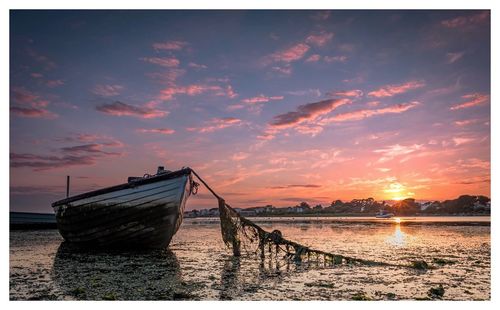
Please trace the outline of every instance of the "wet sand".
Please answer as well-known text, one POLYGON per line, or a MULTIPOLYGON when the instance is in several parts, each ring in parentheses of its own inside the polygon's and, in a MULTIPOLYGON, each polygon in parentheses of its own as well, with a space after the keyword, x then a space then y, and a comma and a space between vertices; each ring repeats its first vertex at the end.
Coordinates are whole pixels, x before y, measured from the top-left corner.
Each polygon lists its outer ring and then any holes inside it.
POLYGON ((428 294, 429 289, 444 286, 444 300, 490 300, 490 225, 466 222, 431 225, 398 224, 390 222, 379 223, 296 219, 261 221, 261 225, 267 230, 280 229, 285 237, 315 248, 343 255, 408 265, 415 260, 425 260, 431 268, 426 270, 380 266, 338 266, 325 268, 320 266, 299 266, 267 259, 263 262, 255 255, 246 255, 235 259, 221 241, 219 223, 212 220, 186 219, 167 250, 139 252, 82 251, 64 243, 57 230, 10 231, 10 300, 17 300, 258 300, 397 300, 439 298, 428 294))

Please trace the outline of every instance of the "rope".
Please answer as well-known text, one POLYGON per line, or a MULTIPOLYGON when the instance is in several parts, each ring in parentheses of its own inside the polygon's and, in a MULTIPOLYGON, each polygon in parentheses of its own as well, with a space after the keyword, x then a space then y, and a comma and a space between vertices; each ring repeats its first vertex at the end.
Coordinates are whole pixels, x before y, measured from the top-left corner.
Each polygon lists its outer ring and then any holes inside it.
POLYGON ((280 250, 285 252, 284 258, 292 259, 296 262, 302 262, 304 256, 310 259, 311 254, 318 258, 322 255, 326 264, 327 261, 333 264, 343 264, 341 263, 351 264, 355 263, 372 266, 382 266, 411 268, 411 266, 374 261, 340 255, 310 248, 284 238, 279 230, 275 230, 271 232, 266 231, 256 224, 242 216, 237 212, 202 179, 195 171, 191 169, 192 172, 196 177, 212 194, 218 200, 219 206, 219 211, 221 222, 221 231, 223 239, 227 246, 231 247, 235 256, 241 256, 241 241, 238 236, 239 231, 248 239, 252 242, 258 237, 259 241, 259 249, 261 253, 261 258, 264 258, 265 252, 265 244, 269 245, 269 249, 271 253, 271 245, 276 245, 276 256, 280 250), (246 232, 248 227, 253 228, 253 232, 246 232), (236 221, 230 220, 236 217, 236 221))

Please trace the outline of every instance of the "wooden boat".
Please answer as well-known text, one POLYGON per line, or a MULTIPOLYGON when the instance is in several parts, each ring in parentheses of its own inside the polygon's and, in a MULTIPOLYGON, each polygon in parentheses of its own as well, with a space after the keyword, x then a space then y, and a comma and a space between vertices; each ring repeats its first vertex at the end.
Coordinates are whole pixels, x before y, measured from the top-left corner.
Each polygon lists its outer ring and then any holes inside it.
POLYGON ((186 168, 172 172, 166 171, 160 166, 156 175, 140 177, 130 177, 127 183, 97 190, 74 196, 52 203, 55 212, 58 229, 63 238, 68 242, 92 246, 115 246, 156 248, 167 247, 183 220, 183 213, 187 199, 192 193, 197 184, 192 180, 192 169, 186 168))

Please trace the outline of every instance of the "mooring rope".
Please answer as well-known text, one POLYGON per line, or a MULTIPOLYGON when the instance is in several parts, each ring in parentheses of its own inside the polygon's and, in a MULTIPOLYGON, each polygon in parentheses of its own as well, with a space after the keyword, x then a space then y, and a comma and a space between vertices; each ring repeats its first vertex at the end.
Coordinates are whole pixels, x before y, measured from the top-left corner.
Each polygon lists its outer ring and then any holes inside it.
POLYGON ((284 258, 299 263, 306 258, 310 260, 315 256, 317 260, 322 257, 325 264, 335 265, 340 264, 356 264, 374 266, 405 267, 412 267, 408 265, 397 264, 368 260, 346 256, 309 248, 298 243, 284 238, 279 230, 268 232, 256 224, 242 216, 234 209, 203 180, 195 171, 191 169, 192 172, 197 178, 213 195, 218 200, 221 225, 222 238, 227 246, 231 247, 235 256, 240 256, 242 243, 239 234, 251 243, 258 241, 258 251, 260 252, 261 258, 265 257, 266 250, 266 245, 269 253, 272 253, 272 246, 274 246, 274 254, 278 255, 280 251, 284 253, 284 258))

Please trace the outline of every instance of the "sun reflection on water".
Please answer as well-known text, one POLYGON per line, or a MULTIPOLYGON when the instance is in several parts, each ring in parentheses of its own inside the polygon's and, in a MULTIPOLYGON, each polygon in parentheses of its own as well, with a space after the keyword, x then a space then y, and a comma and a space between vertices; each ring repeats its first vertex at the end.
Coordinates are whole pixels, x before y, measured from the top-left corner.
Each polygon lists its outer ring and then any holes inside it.
MULTIPOLYGON (((388 243, 395 246, 402 247, 408 244, 407 243, 408 236, 406 233, 402 232, 400 222, 396 221, 396 223, 393 234, 389 235, 386 241, 388 243)), ((400 220, 399 217, 398 220, 400 220)))

